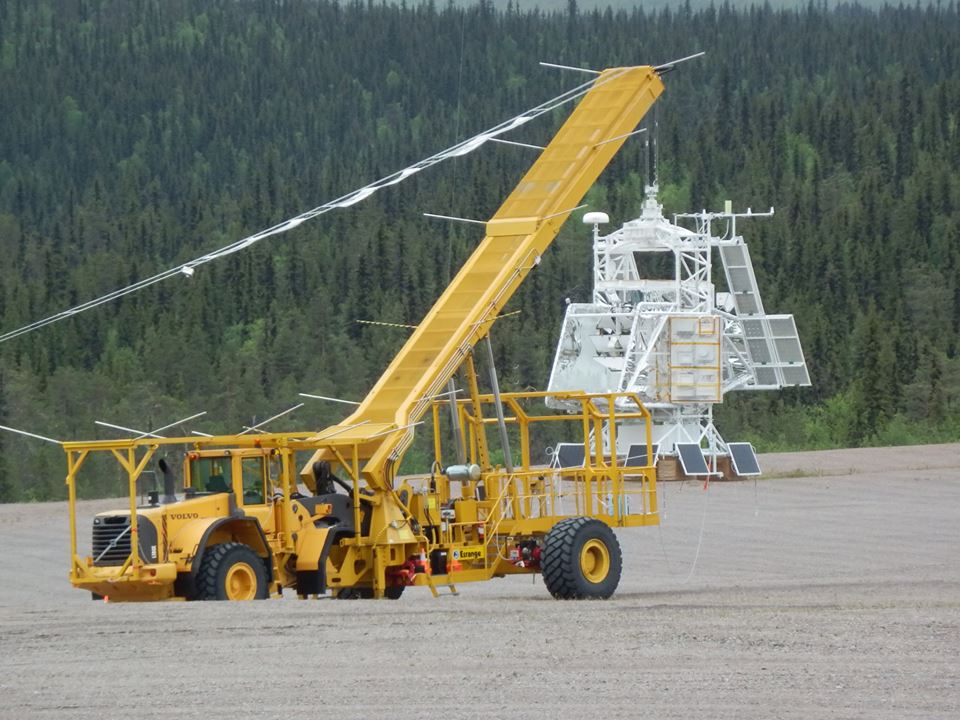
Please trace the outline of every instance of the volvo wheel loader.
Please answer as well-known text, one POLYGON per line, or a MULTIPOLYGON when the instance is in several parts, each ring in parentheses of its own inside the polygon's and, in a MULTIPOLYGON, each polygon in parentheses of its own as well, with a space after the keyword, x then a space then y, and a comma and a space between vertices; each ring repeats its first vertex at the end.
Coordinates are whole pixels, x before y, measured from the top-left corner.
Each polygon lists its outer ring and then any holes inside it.
POLYGON ((652 458, 650 415, 634 393, 553 393, 580 411, 540 415, 549 392, 500 393, 493 371, 490 392, 481 394, 475 358, 500 312, 598 176, 664 89, 656 69, 644 66, 605 70, 487 225, 486 236, 353 414, 323 431, 180 438, 153 438, 65 443, 71 529, 71 582, 77 587, 111 600, 212 599, 256 599, 280 595, 286 587, 302 597, 330 594, 340 598, 398 598, 408 586, 427 586, 435 595, 458 584, 522 573, 539 573, 556 598, 607 598, 617 589, 621 571, 621 551, 612 528, 658 524, 656 476, 651 464, 623 467, 616 455, 616 420, 627 419, 647 425, 647 458, 652 458), (93 517, 91 554, 79 555, 76 503, 78 481, 86 461, 96 453, 114 457, 128 478, 129 507, 93 517), (545 424, 560 425, 563 436, 583 438, 583 467, 556 469, 536 465, 535 438, 545 424), (435 459, 428 473, 400 478, 397 471, 417 428, 432 421, 435 459), (158 459, 165 486, 141 503, 137 479, 158 459), (185 447, 182 479, 176 479, 164 456, 185 447), (492 463, 487 432, 499 431, 503 463, 492 463), (463 396, 443 390, 456 375, 466 383, 463 396))

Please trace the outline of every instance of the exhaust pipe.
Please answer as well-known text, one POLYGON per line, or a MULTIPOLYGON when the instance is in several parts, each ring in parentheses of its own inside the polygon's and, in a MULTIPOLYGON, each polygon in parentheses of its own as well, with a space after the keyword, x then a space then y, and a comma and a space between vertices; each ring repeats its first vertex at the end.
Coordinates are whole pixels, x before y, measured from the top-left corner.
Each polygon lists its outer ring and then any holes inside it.
POLYGON ((175 491, 175 479, 171 470, 165 459, 161 458, 158 463, 158 467, 163 475, 163 489, 164 493, 163 500, 164 504, 177 502, 175 491))

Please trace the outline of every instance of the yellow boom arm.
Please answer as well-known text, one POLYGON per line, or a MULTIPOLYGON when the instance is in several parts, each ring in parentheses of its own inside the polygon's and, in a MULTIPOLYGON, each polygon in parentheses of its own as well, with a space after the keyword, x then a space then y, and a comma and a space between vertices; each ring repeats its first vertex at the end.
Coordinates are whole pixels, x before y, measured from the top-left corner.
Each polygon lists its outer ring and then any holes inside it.
MULTIPOLYGON (((408 340, 356 411, 340 424, 319 433, 318 438, 335 436, 338 442, 353 440, 361 446, 366 460, 362 473, 371 486, 385 490, 390 487, 389 474, 413 436, 410 424, 418 420, 428 408, 431 400, 454 374, 472 347, 488 333, 492 323, 559 231, 560 227, 661 93, 664 86, 652 67, 613 68, 604 71, 495 215, 486 223, 486 236, 408 340)), ((301 472, 308 476, 313 461, 325 455, 321 448, 301 472)))

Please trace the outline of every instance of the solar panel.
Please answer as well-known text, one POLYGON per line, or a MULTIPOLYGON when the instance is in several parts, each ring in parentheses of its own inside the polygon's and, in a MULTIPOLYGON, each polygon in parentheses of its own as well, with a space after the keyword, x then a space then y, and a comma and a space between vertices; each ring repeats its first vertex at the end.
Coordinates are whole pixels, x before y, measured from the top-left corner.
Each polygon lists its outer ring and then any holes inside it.
POLYGON ((759 367, 755 369, 758 385, 765 386, 779 386, 776 370, 771 367, 765 368, 759 367))
POLYGON ((811 384, 808 372, 804 364, 800 366, 791 368, 783 368, 782 372, 785 385, 809 386, 811 384))
MULTIPOLYGON (((644 443, 640 444, 631 444, 628 449, 624 465, 627 467, 643 467, 653 463, 648 462, 647 455, 647 445, 644 443)), ((651 447, 653 458, 656 458, 658 453, 658 445, 653 443, 651 447)))
POLYGON ((710 472, 701 448, 699 444, 689 443, 677 443, 676 447, 684 473, 687 475, 706 475, 710 472))
POLYGON ((765 331, 762 320, 758 319, 745 319, 742 324, 744 329, 744 333, 747 338, 765 338, 765 331))
POLYGON ((747 269, 743 267, 732 267, 729 271, 732 285, 737 289, 751 286, 750 285, 750 277, 747 269))
POLYGON ((774 338, 778 357, 782 363, 800 363, 804 362, 804 358, 798 336, 786 338, 774 338))
POLYGON ((584 467, 585 454, 583 444, 571 443, 558 443, 555 450, 554 456, 559 468, 584 467))
POLYGON ((737 443, 728 443, 728 447, 734 472, 739 476, 749 476, 760 475, 761 473, 757 457, 751 443, 747 442, 739 442, 737 443))
POLYGON ((768 364, 772 361, 772 358, 766 338, 762 339, 748 339, 748 346, 753 362, 761 365, 768 364))
POLYGON ((743 335, 750 361, 756 376, 757 386, 767 387, 807 386, 811 384, 795 322, 793 315, 767 315, 742 319, 743 335))
POLYGON ((796 336, 797 332, 794 319, 791 314, 786 316, 770 316, 768 320, 771 332, 774 336, 783 337, 796 336))
POLYGON ((756 296, 744 294, 735 294, 737 310, 744 315, 755 315, 760 313, 762 308, 756 296))

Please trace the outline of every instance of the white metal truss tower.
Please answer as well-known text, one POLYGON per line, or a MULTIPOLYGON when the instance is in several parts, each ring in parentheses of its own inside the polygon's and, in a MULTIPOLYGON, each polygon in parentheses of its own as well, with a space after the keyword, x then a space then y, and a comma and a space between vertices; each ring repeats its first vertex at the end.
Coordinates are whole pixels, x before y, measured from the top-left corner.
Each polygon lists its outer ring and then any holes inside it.
MULTIPOLYGON (((713 406, 734 390, 770 390, 811 384, 793 316, 765 313, 746 242, 737 233, 737 218, 769 217, 774 213, 733 213, 729 201, 724 212, 675 215, 672 223, 664 218, 655 185, 647 187, 642 214, 608 235, 600 235, 600 225, 609 221, 604 213, 587 213, 583 222, 593 225, 594 285, 592 303, 568 303, 548 387, 549 391, 636 392, 652 413, 658 457, 677 454, 677 445, 700 446, 713 472, 717 470, 717 458, 729 454, 728 446, 713 424, 713 406), (727 291, 717 292, 712 277, 715 250, 721 264, 727 291), (681 220, 695 227, 682 227, 681 220)), ((630 445, 641 442, 643 427, 624 423, 617 430, 617 454, 624 455, 630 445)), ((563 402, 550 401, 553 407, 564 410, 563 402)))

